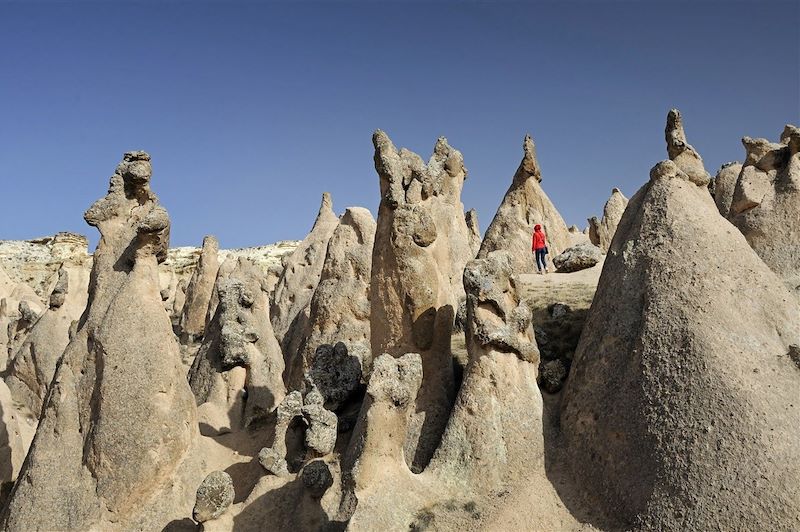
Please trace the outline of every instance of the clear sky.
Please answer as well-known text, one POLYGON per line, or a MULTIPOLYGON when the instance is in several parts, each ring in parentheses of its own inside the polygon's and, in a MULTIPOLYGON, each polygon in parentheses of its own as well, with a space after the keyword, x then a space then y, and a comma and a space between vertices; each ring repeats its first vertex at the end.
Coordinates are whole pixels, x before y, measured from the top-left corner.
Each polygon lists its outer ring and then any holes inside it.
POLYGON ((777 139, 785 123, 800 123, 800 1, 784 2, 501 2, 242 3, 232 2, 28 2, 0 4, 0 239, 31 238, 65 230, 87 233, 95 243, 98 233, 82 221, 83 210, 105 193, 109 178, 124 151, 145 149, 154 157, 153 187, 172 217, 172 245, 199 245, 204 234, 215 234, 226 249, 303 237, 310 228, 323 191, 331 191, 336 211, 359 204, 377 213, 379 190, 372 157, 371 133, 383 128, 397 145, 414 150, 427 160, 439 134, 463 152, 469 173, 462 198, 466 208, 476 207, 482 230, 488 225, 521 158, 523 134, 530 131, 536 142, 546 190, 566 220, 584 227, 588 216, 599 214, 614 185, 629 196, 646 181, 650 167, 666 157, 663 132, 666 113, 672 106, 682 110, 689 141, 698 149, 712 175, 723 162, 743 158, 742 135, 777 139))

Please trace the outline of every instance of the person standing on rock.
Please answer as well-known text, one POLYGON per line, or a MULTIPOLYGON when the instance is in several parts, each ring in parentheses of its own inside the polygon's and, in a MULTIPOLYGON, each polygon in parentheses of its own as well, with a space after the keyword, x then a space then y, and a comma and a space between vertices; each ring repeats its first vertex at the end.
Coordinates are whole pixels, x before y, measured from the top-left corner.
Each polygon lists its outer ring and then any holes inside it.
POLYGON ((538 271, 540 274, 549 272, 547 267, 546 256, 548 252, 547 247, 546 236, 540 224, 536 224, 534 227, 534 232, 532 238, 532 251, 535 255, 538 271))

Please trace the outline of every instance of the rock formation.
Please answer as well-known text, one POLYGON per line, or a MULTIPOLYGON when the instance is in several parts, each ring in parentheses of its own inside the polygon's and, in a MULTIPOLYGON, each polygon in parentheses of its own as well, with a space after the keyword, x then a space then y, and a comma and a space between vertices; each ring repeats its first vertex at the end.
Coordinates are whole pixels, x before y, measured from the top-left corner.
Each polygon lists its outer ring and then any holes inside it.
POLYGON ((464 266, 472 257, 470 230, 467 226, 460 196, 466 174, 461 153, 448 145, 446 139, 440 137, 427 164, 417 155, 405 149, 398 151, 384 132, 377 130, 373 136, 375 151, 375 167, 380 178, 381 202, 379 208, 375 241, 372 257, 371 296, 371 352, 401 356, 409 352, 420 353, 423 366, 423 380, 409 428, 405 456, 417 472, 426 465, 436 447, 447 420, 455 393, 450 340, 456 311, 464 295, 461 279, 464 266))
MULTIPOLYGON (((12 281, 26 286, 38 299, 43 301, 48 295, 52 289, 54 280, 63 263, 78 265, 83 265, 88 271, 91 266, 91 257, 88 252, 88 238, 82 235, 66 232, 59 232, 54 235, 23 241, 6 241, 0 240, 0 263, 12 281)), ((0 280, 0 298, 3 292, 2 285, 4 281, 0 280)))
POLYGON ((182 374, 178 348, 159 294, 157 263, 166 257, 169 234, 169 216, 150 189, 151 163, 146 152, 127 152, 110 181, 108 195, 94 203, 85 214, 86 222, 100 230, 101 238, 95 253, 90 279, 88 307, 58 367, 44 403, 36 436, 2 516, 4 530, 61 529, 160 529, 174 519, 189 515, 194 499, 194 487, 200 483, 190 473, 189 461, 198 435, 195 409, 190 390, 182 374))
POLYGON ((570 245, 571 241, 565 222, 540 185, 542 178, 541 171, 537 160, 535 145, 530 135, 526 135, 523 144, 524 155, 499 208, 486 233, 478 255, 479 258, 485 258, 489 252, 497 250, 508 250, 511 254, 514 271, 518 273, 532 273, 536 270, 534 257, 531 251, 531 240, 535 224, 541 224, 547 237, 550 254, 554 256, 562 252, 570 245))
POLYGON ((687 174, 673 161, 663 161, 652 169, 649 182, 632 198, 609 252, 563 395, 560 419, 568 462, 573 466, 576 484, 611 521, 602 528, 630 530, 793 529, 800 519, 800 433, 786 428, 800 425, 800 409, 788 405, 800 390, 800 374, 788 355, 800 336, 800 309, 783 285, 749 247, 742 236, 720 216, 703 180, 687 174))
MULTIPOLYGON (((283 357, 269 321, 269 302, 261 273, 248 259, 238 258, 231 273, 217 280, 216 289, 219 299, 215 314, 209 323, 204 339, 189 373, 189 382, 196 399, 201 426, 204 433, 214 434, 244 428, 252 422, 269 414, 283 398, 285 391, 282 376, 284 369, 283 357)), ((235 260, 227 259, 226 264, 235 260)))
POLYGON ((786 126, 779 143, 771 143, 764 139, 752 139, 746 136, 743 140, 747 156, 737 181, 730 210, 730 219, 742 232, 750 245, 796 296, 800 300, 800 213, 800 135, 800 129, 794 126, 786 126))
POLYGON ((15 481, 25 458, 29 442, 25 442, 21 433, 20 420, 10 392, 4 382, 0 381, 0 488, 5 496, 10 483, 15 481))
POLYGON ((559 273, 570 273, 593 267, 602 259, 602 255, 598 247, 588 242, 584 242, 570 247, 559 255, 553 257, 552 262, 559 273))
POLYGON ((324 397, 314 388, 304 398, 298 390, 290 392, 277 408, 276 414, 277 418, 272 446, 263 448, 258 455, 259 462, 265 470, 277 476, 286 476, 299 470, 305 460, 326 456, 332 452, 336 443, 338 420, 336 415, 323 406, 324 397), (294 431, 293 424, 298 420, 302 444, 290 447, 289 442, 299 438, 289 433, 294 431))
POLYGON ((536 383, 539 354, 534 337, 530 310, 519 297, 514 285, 511 253, 507 251, 492 251, 483 259, 476 259, 468 264, 463 278, 467 294, 467 324, 466 335, 469 364, 448 426, 432 465, 438 474, 448 469, 451 476, 472 489, 486 489, 487 485, 498 488, 515 462, 524 459, 528 465, 543 457, 541 418, 536 419, 536 413, 542 412, 541 396, 536 383), (520 419, 533 417, 532 423, 520 424, 520 419))
POLYGON ((344 342, 350 355, 358 358, 366 374, 371 362, 370 336, 369 332, 370 302, 369 298, 372 252, 375 236, 376 224, 370 212, 365 208, 353 207, 346 210, 330 239, 319 282, 310 302, 308 324, 297 354, 288 354, 289 366, 287 370, 287 384, 290 389, 300 389, 303 384, 303 377, 313 362, 314 354, 320 345, 344 342))
POLYGON ((588 220, 590 228, 590 239, 591 243, 601 248, 604 253, 608 250, 619 222, 628 203, 628 199, 624 196, 618 188, 613 188, 611 196, 604 206, 602 218, 598 221, 597 217, 593 217, 588 220))
POLYGON ((722 165, 713 181, 713 193, 716 204, 721 215, 728 218, 738 177, 742 169, 742 164, 738 162, 730 162, 722 165))
POLYGON ((196 501, 192 512, 194 520, 201 523, 217 518, 233 503, 235 495, 233 483, 232 479, 228 473, 221 471, 214 471, 207 476, 198 488, 196 494, 196 501))
POLYGON ((338 218, 332 210, 332 199, 326 191, 323 195, 318 215, 310 232, 302 242, 286 260, 284 269, 276 286, 270 310, 272 325, 284 353, 296 353, 303 335, 308 326, 309 305, 320 279, 327 251, 328 243, 339 222, 338 218))
POLYGON ((472 257, 476 256, 480 248, 481 242, 481 233, 479 227, 477 210, 471 209, 465 213, 465 221, 469 230, 470 238, 471 242, 470 247, 472 251, 472 257))
POLYGON ((202 251, 196 268, 186 289, 180 324, 183 337, 189 339, 196 338, 203 335, 208 307, 214 287, 219 266, 218 258, 219 244, 214 236, 206 236, 203 240, 202 251))
POLYGON ((80 265, 65 263, 58 272, 58 279, 49 298, 49 307, 34 324, 19 349, 13 354, 5 380, 15 400, 22 404, 38 417, 47 389, 51 382, 59 359, 70 340, 70 331, 74 322, 80 318, 86 306, 88 295, 89 273, 80 265))
POLYGON ((344 458, 343 465, 348 472, 345 481, 345 487, 351 495, 344 498, 345 516, 352 530, 396 529, 405 524, 402 512, 388 511, 387 499, 394 499, 398 506, 423 507, 424 496, 421 492, 419 482, 406 463, 410 461, 405 453, 406 437, 413 417, 415 400, 423 382, 423 362, 420 355, 409 353, 397 358, 386 354, 376 357, 367 389, 367 393, 348 453, 344 458), (404 493, 401 501, 390 494, 404 493), (348 504, 351 498, 355 503, 348 504))
MULTIPOLYGON (((542 396, 537 385, 539 353, 534 336, 531 310, 518 291, 511 253, 504 251, 492 251, 483 259, 476 259, 467 265, 464 276, 467 299, 467 325, 466 336, 469 361, 453 412, 439 447, 429 467, 430 472, 438 479, 437 485, 448 487, 450 504, 428 505, 431 520, 446 529, 453 529, 453 507, 473 506, 483 513, 492 514, 495 507, 504 505, 494 498, 499 491, 522 498, 529 514, 522 519, 525 528, 541 530, 566 530, 578 527, 561 502, 545 473, 545 452, 542 396), (524 473, 518 468, 521 463, 525 464, 524 473)), ((496 515, 487 515, 486 529, 507 529, 496 521, 496 515)))
POLYGON ((692 182, 700 186, 707 187, 710 181, 710 176, 705 170, 702 159, 697 151, 692 146, 688 144, 685 132, 683 126, 681 114, 677 109, 671 109, 668 113, 665 131, 665 138, 667 146, 667 151, 669 159, 675 163, 679 169, 687 175, 692 182))

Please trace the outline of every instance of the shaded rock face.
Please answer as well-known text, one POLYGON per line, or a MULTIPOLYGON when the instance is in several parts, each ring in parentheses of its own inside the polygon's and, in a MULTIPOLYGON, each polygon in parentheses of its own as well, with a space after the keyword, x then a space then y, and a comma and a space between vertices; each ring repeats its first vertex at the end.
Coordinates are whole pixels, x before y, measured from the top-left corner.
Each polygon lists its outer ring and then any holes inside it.
POLYGON ((27 450, 20 429, 20 421, 10 391, 4 383, 0 381, 0 484, 12 482, 16 479, 25 458, 27 450))
POLYGON ((353 207, 346 210, 329 240, 327 252, 319 281, 310 304, 307 330, 303 336, 299 351, 293 357, 290 353, 287 383, 290 389, 301 389, 306 372, 312 367, 316 350, 322 345, 343 342, 350 355, 358 358, 366 374, 371 364, 370 333, 370 287, 372 252, 375 236, 376 224, 368 209, 353 207))
POLYGON ((276 420, 272 447, 264 447, 258 454, 259 462, 265 470, 276 476, 286 476, 299 470, 305 460, 326 456, 332 452, 336 443, 338 422, 337 415, 323 406, 323 397, 315 387, 304 398, 300 391, 295 390, 286 395, 276 410, 276 420), (294 441, 295 446, 289 445, 294 441), (298 445, 297 440, 303 442, 298 445))
POLYGON ((652 169, 650 181, 632 198, 610 249, 562 397, 560 419, 567 461, 573 465, 576 482, 613 521, 611 528, 658 530, 684 529, 785 530, 795 528, 800 516, 800 433, 785 428, 800 424, 800 409, 787 407, 786 398, 798 396, 800 374, 786 355, 800 334, 800 309, 780 281, 752 251, 738 231, 721 217, 704 184, 682 172, 675 163, 666 160, 652 169))
POLYGON ((534 142, 530 136, 526 135, 523 145, 524 155, 510 186, 495 216, 487 230, 477 258, 485 258, 489 252, 497 250, 506 250, 511 253, 513 270, 517 273, 532 273, 536 270, 535 261, 531 248, 533 231, 536 224, 541 224, 547 238, 548 248, 553 256, 564 251, 570 244, 571 240, 565 222, 540 185, 542 178, 541 171, 537 160, 534 142))
POLYGON ((538 466, 543 473, 542 399, 537 384, 539 353, 534 337, 531 311, 525 302, 521 300, 513 280, 513 258, 508 251, 492 251, 484 258, 468 262, 463 278, 467 296, 467 325, 466 336, 469 361, 453 412, 439 448, 430 466, 436 474, 446 476, 449 482, 464 483, 468 488, 485 494, 511 480, 510 471, 522 460, 530 472, 538 466))
POLYGON ((182 335, 188 338, 195 338, 203 335, 208 307, 214 287, 219 266, 218 258, 219 246, 218 241, 212 236, 206 236, 203 240, 202 250, 197 266, 186 288, 180 323, 182 335))
POLYGON ((738 177, 742 169, 742 164, 738 162, 730 162, 723 165, 717 173, 713 181, 713 194, 715 202, 721 215, 727 218, 730 212, 734 193, 738 177))
POLYGON ((446 423, 455 393, 450 340, 456 310, 464 295, 461 279, 464 266, 471 257, 470 230, 467 226, 460 196, 466 173, 461 153, 448 145, 446 139, 439 137, 431 158, 426 165, 418 155, 404 149, 398 151, 384 132, 378 130, 373 136, 376 169, 380 179, 381 200, 372 259, 370 332, 372 352, 400 356, 409 352, 419 353, 422 358, 424 379, 410 426, 405 454, 415 470, 420 471, 430 459, 446 423))
POLYGON ((619 222, 628 203, 628 199, 623 195, 619 189, 614 188, 610 197, 604 206, 602 218, 593 217, 588 220, 590 231, 589 235, 591 243, 599 247, 604 253, 608 250, 619 222))
POLYGON ((581 243, 569 248, 559 255, 553 258, 553 263, 558 272, 567 273, 574 272, 595 266, 602 258, 602 254, 596 245, 588 243, 581 243))
POLYGON ((166 256, 169 233, 169 217, 150 188, 151 158, 144 152, 127 152, 111 179, 109 193, 86 211, 85 220, 101 232, 90 277, 88 305, 73 339, 67 347, 45 399, 37 432, 2 519, 5 530, 57 529, 162 528, 172 520, 189 514, 194 496, 185 486, 196 486, 188 462, 197 437, 195 406, 180 363, 179 350, 161 301, 158 283, 158 261, 166 256))
POLYGON ((347 344, 338 341, 335 345, 323 344, 317 348, 311 366, 306 374, 306 382, 317 389, 322 396, 327 407, 336 411, 360 389, 363 373, 362 357, 349 354, 347 344))
POLYGON ((49 307, 34 324, 19 349, 13 354, 5 380, 15 400, 23 405, 35 415, 40 412, 47 389, 51 382, 59 359, 70 340, 70 330, 74 322, 80 318, 86 306, 88 295, 89 272, 80 265, 65 263, 58 272, 58 279, 49 298, 49 307))
POLYGON ((339 219, 332 210, 332 199, 326 191, 323 195, 318 215, 310 232, 295 250, 284 261, 285 266, 275 288, 270 311, 272 325, 276 336, 284 353, 297 353, 309 323, 310 303, 321 277, 329 241, 339 223, 339 219))
POLYGON ((256 419, 265 417, 282 399, 285 393, 282 377, 284 368, 283 357, 269 321, 269 305, 267 291, 260 271, 247 258, 227 259, 236 265, 225 278, 218 278, 216 289, 220 300, 189 374, 189 382, 196 399, 202 430, 211 434, 241 429, 256 419))
POLYGON ((779 143, 771 143, 764 139, 752 139, 746 136, 743 140, 747 156, 737 181, 733 196, 729 217, 732 223, 738 227, 750 245, 800 300, 800 209, 800 130, 795 126, 786 126, 779 143))

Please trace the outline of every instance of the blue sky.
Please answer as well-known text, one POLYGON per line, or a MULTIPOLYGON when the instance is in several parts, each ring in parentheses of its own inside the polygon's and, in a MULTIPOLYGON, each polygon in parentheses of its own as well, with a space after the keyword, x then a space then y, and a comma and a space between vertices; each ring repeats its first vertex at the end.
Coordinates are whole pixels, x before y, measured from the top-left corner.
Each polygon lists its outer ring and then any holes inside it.
POLYGON ((303 237, 310 228, 323 190, 332 192, 336 212, 361 204, 376 213, 380 195, 372 158, 371 133, 383 128, 398 146, 406 146, 427 159, 439 134, 463 152, 469 173, 462 198, 466 208, 476 207, 482 230, 488 225, 522 156, 521 142, 526 131, 535 137, 546 190, 568 223, 585 226, 587 217, 599 213, 614 185, 630 196, 646 180, 650 167, 666 157, 663 133, 666 112, 673 106, 682 110, 689 140, 700 151, 712 175, 723 162, 742 158, 741 136, 777 138, 786 123, 800 123, 800 2, 572 2, 369 3, 103 2, 0 3, 0 239, 30 238, 65 230, 87 233, 95 243, 98 233, 83 222, 81 213, 106 190, 108 180, 124 150, 145 149, 154 157, 153 187, 172 216, 172 245, 199 245, 204 234, 215 234, 226 249, 303 237))

